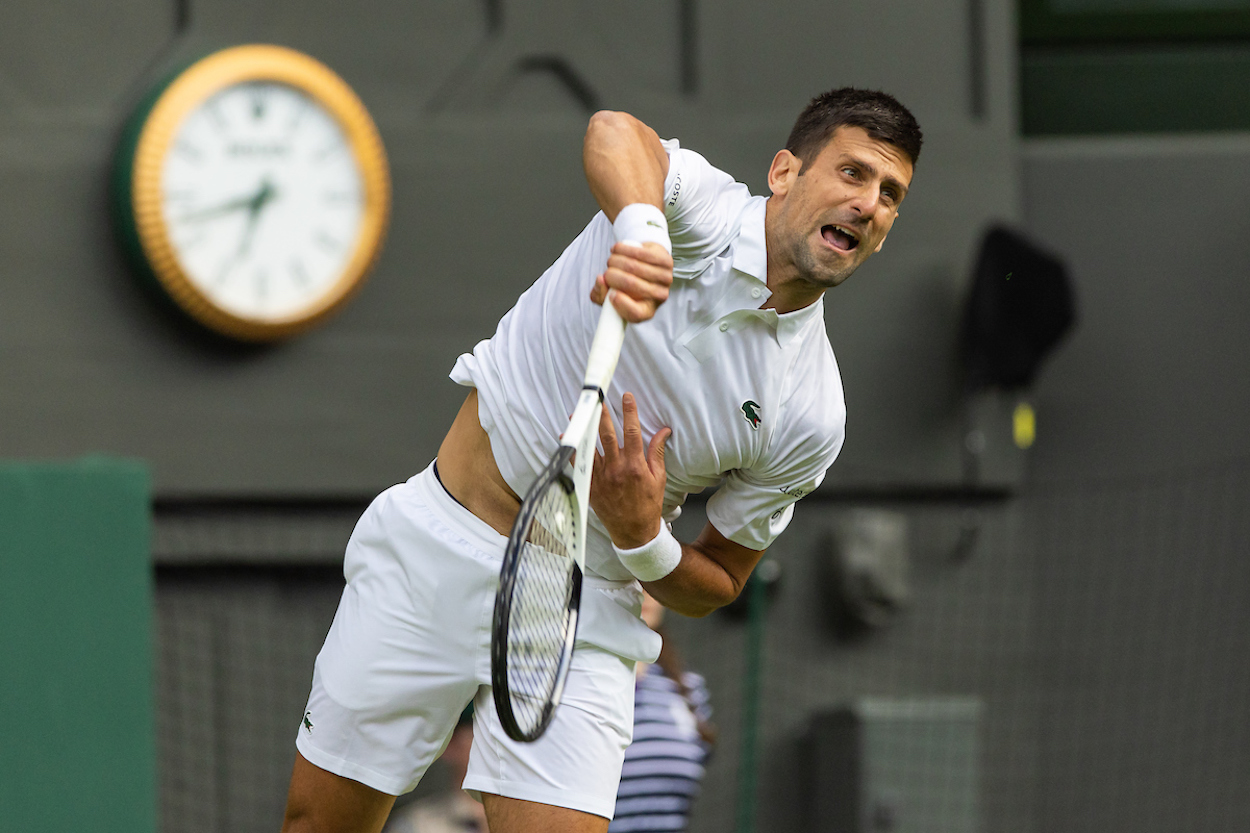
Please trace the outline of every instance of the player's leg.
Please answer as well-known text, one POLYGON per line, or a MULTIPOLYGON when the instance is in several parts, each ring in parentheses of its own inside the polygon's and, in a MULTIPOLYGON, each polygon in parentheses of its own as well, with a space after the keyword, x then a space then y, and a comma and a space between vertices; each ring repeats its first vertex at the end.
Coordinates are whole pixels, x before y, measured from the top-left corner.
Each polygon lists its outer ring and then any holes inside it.
POLYGON ((613 813, 625 749, 632 734, 635 660, 658 654, 658 637, 637 618, 642 596, 635 582, 612 582, 587 575, 582 598, 582 625, 562 701, 545 733, 531 744, 511 741, 500 724, 488 685, 479 690, 474 717, 474 741, 464 788, 483 800, 492 833, 526 833, 549 830, 576 833, 603 833, 613 813))
POLYGON ((380 495, 357 524, 344 557, 347 586, 315 665, 309 701, 298 728, 297 746, 299 757, 293 772, 287 816, 288 829, 302 831, 375 831, 381 828, 396 796, 411 791, 445 746, 464 707, 477 690, 482 673, 489 673, 489 630, 502 536, 478 520, 474 529, 440 516, 438 504, 454 505, 428 471, 380 495))
POLYGON ((395 800, 394 796, 376 790, 361 783, 328 772, 313 765, 297 753, 291 781, 282 833, 377 833, 382 829, 395 800))
POLYGON ((532 833, 539 830, 545 833, 601 833, 608 829, 609 820, 604 817, 571 809, 484 793, 482 797, 489 826, 490 833, 532 833))

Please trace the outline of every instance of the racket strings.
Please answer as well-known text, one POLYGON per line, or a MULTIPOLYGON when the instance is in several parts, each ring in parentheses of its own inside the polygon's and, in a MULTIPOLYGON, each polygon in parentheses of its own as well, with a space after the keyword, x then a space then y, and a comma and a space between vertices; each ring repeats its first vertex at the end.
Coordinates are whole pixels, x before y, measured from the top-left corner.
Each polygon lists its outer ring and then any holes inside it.
POLYGON ((539 500, 524 540, 517 568, 508 636, 508 662, 507 673, 511 704, 518 726, 526 733, 535 730, 546 721, 553 693, 560 681, 570 624, 570 600, 574 590, 576 558, 576 504, 573 494, 558 482, 552 484, 539 500))

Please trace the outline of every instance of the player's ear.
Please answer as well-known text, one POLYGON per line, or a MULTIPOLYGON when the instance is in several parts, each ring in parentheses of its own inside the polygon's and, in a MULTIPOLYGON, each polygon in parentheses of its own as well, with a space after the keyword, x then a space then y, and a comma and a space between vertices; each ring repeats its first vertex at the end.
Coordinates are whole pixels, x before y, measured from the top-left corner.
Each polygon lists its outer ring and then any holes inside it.
POLYGON ((783 196, 788 192, 794 180, 798 176, 803 161, 788 150, 784 149, 777 152, 770 166, 768 177, 769 188, 774 195, 783 196))

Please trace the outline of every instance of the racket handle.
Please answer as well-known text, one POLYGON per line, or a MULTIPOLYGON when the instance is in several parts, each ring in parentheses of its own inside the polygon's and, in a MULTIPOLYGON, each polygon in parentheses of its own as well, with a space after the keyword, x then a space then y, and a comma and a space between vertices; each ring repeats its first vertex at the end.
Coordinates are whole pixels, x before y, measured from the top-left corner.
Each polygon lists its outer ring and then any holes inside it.
POLYGON ((593 386, 604 392, 608 389, 617 364, 625 333, 625 323, 609 298, 605 298, 592 344, 583 385, 593 386))
MULTIPOLYGON (((624 337, 626 323, 612 304, 609 291, 603 302, 601 313, 591 347, 584 382, 584 386, 593 386, 604 392, 608 389, 617 364, 624 337)), ((632 245, 641 245, 633 240, 620 241, 632 245)))

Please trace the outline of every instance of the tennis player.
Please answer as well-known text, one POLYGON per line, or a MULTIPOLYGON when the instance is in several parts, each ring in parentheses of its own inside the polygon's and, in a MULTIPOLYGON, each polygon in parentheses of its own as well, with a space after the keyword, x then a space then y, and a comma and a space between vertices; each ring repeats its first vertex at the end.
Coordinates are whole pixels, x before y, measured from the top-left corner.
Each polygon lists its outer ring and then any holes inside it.
POLYGON ((839 372, 824 327, 823 296, 883 246, 910 184, 923 137, 911 113, 887 94, 846 88, 820 95, 803 112, 768 169, 769 198, 757 197, 705 159, 624 113, 602 112, 591 118, 584 144, 584 171, 601 211, 499 323, 496 333, 459 358, 450 377, 471 390, 429 469, 379 495, 360 520, 345 551, 345 593, 315 668, 288 799, 284 831, 379 831, 396 796, 412 789, 445 744, 468 701, 475 702, 474 742, 464 788, 483 801, 492 833, 605 831, 612 814, 624 752, 631 736, 635 663, 656 660, 660 638, 640 620, 641 581, 656 599, 682 614, 702 616, 736 598, 762 553, 790 522, 795 502, 818 486, 842 445, 845 411, 839 372), (604 453, 595 460, 580 629, 563 699, 546 734, 529 745, 510 741, 498 723, 490 692, 490 629, 501 554, 523 494, 554 451, 578 395, 600 303, 607 301, 630 323, 599 432, 604 453), (669 528, 687 495, 707 489, 707 524, 694 542, 678 543, 669 528))

